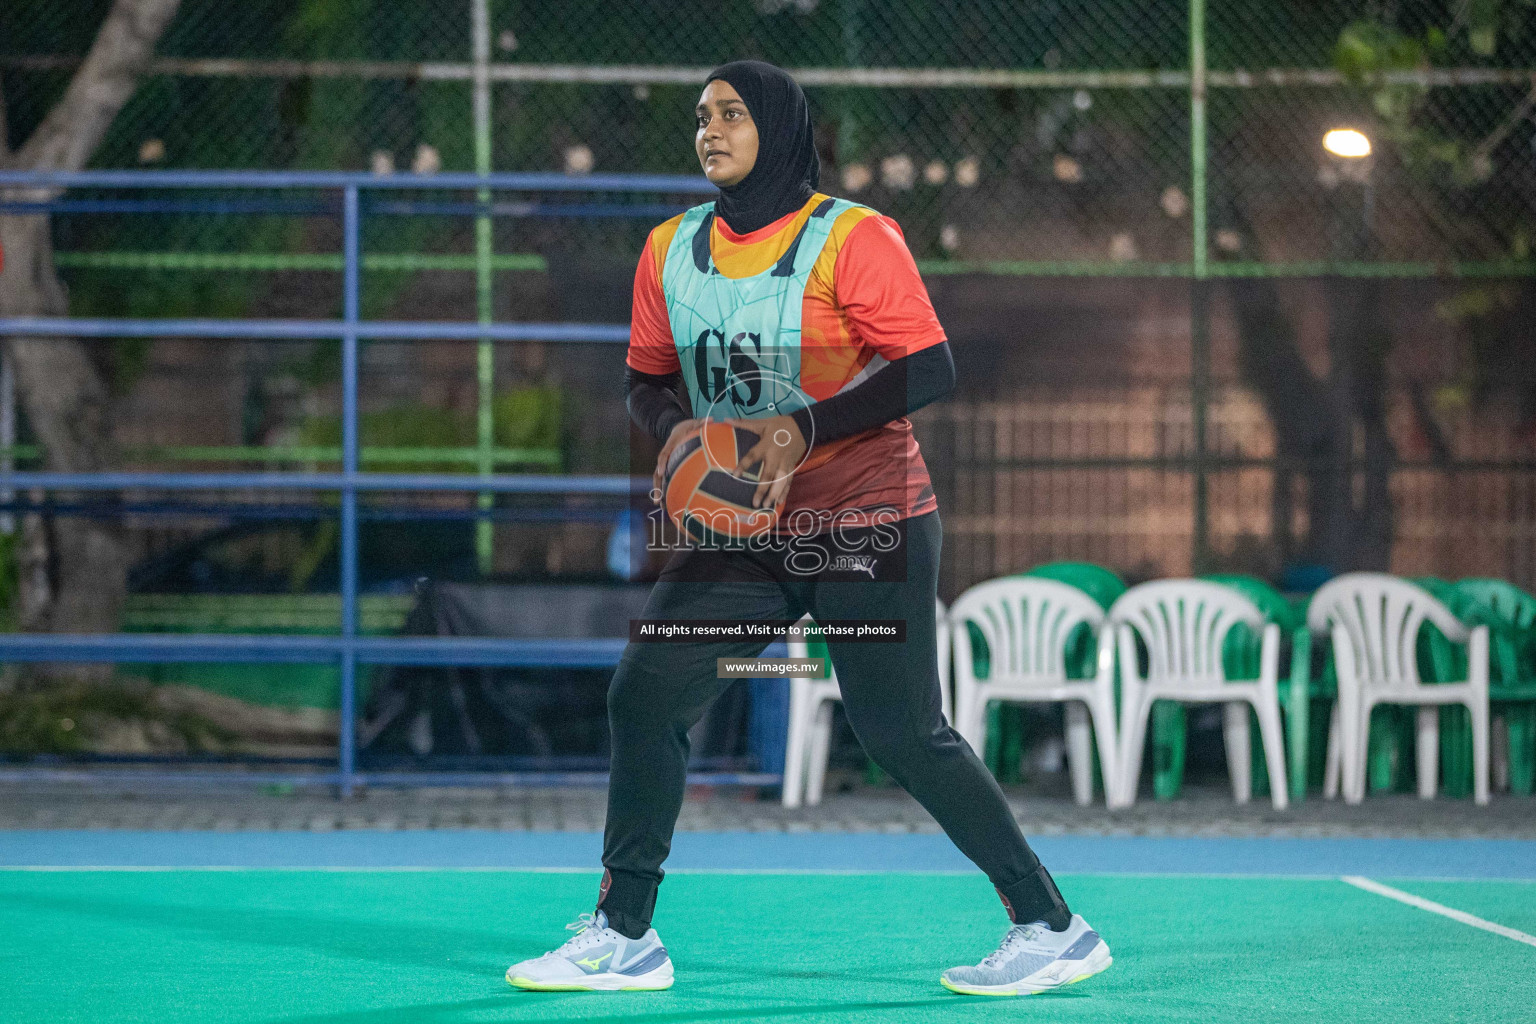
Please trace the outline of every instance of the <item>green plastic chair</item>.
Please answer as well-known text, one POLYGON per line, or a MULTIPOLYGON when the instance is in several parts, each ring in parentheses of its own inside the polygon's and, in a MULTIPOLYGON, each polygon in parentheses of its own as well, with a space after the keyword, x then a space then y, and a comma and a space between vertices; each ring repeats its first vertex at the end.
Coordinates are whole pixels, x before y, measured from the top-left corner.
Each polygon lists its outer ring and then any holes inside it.
MULTIPOLYGON (((1417 708, 1383 705, 1374 709, 1368 736, 1367 785, 1371 793, 1410 792, 1415 788, 1409 768, 1414 762, 1417 708)), ((1447 782, 1441 791, 1447 796, 1467 796, 1471 791, 1470 724, 1466 726, 1464 757, 1455 749, 1457 729, 1455 718, 1459 708, 1441 710, 1441 763, 1445 767, 1447 782)), ((1425 682, 1457 678, 1454 665, 1466 657, 1431 624, 1426 622, 1416 641, 1420 678, 1425 682)), ((1409 579, 1456 612, 1456 599, 1447 593, 1449 582, 1433 577, 1418 577, 1409 579)), ((1332 643, 1318 644, 1323 656, 1322 672, 1326 677, 1325 684, 1318 687, 1336 695, 1337 684, 1332 661, 1332 643)))
MULTIPOLYGON (((1371 792, 1411 792, 1415 787, 1410 767, 1416 759, 1413 754, 1416 741, 1416 708, 1389 706, 1375 708, 1369 731, 1367 781, 1371 792)), ((1440 761, 1443 783, 1438 789, 1447 797, 1470 797, 1473 787, 1472 731, 1465 709, 1459 706, 1440 708, 1440 761)), ((1432 623, 1425 622, 1415 644, 1421 679, 1426 682, 1463 679, 1467 671, 1465 647, 1451 643, 1432 623)), ((1473 596, 1463 593, 1447 580, 1424 576, 1409 579, 1448 607, 1457 618, 1470 626, 1487 625, 1497 634, 1496 616, 1473 596)), ((1312 697, 1336 694, 1331 643, 1317 644, 1322 664, 1315 667, 1312 697)), ((1327 767, 1314 756, 1309 758, 1309 772, 1327 767)), ((1311 724, 1327 729, 1326 720, 1320 722, 1314 713, 1311 724)), ((1311 754, 1326 753, 1321 747, 1311 754)))
POLYGON ((1528 796, 1536 789, 1536 597, 1507 582, 1495 579, 1469 578, 1455 584, 1454 589, 1462 599, 1478 602, 1490 624, 1491 660, 1490 701, 1498 706, 1508 729, 1509 749, 1509 782, 1512 793, 1528 796))
MULTIPOLYGON (((1473 792, 1472 727, 1464 707, 1455 706, 1440 709, 1439 746, 1443 793, 1454 798, 1465 798, 1473 792)), ((1458 619, 1470 627, 1486 625, 1490 630, 1490 673, 1497 672, 1499 646, 1508 647, 1507 624, 1485 601, 1451 582, 1435 577, 1419 577, 1412 580, 1447 606, 1458 619), (1505 644, 1499 644, 1500 636, 1505 636, 1505 644)), ((1465 648, 1452 643, 1430 623, 1426 623, 1418 639, 1417 652, 1422 678, 1426 681, 1464 679, 1467 669, 1465 648)), ((1398 726, 1398 744, 1404 753, 1395 759, 1399 765, 1407 765, 1406 752, 1413 741, 1412 709, 1401 709, 1403 713, 1398 726)))
POLYGON ((1520 657, 1529 658, 1536 664, 1536 598, 1518 587, 1503 580, 1484 578, 1466 578, 1453 585, 1455 590, 1479 601, 1494 612, 1515 631, 1511 637, 1520 657))
MULTIPOLYGON (((1386 705, 1375 708, 1369 730, 1367 780, 1371 792, 1411 792, 1415 787, 1409 768, 1415 761, 1417 708, 1386 705)), ((1465 720, 1465 710, 1457 706, 1440 709, 1440 762, 1445 784, 1439 790, 1448 797, 1466 797, 1472 792, 1471 724, 1465 720)), ((1421 678, 1425 683, 1465 677, 1465 651, 1453 644, 1431 623, 1425 622, 1416 641, 1416 654, 1421 678)), ((1409 579, 1451 609, 1454 615, 1474 626, 1482 621, 1446 580, 1435 577, 1422 576, 1409 579)), ((1327 669, 1332 674, 1331 656, 1327 669)))
MULTIPOLYGON (((1310 648, 1310 664, 1301 663, 1307 669, 1310 714, 1307 721, 1308 742, 1306 748, 1306 784, 1309 789, 1322 790, 1327 775, 1327 736, 1332 723, 1332 714, 1337 695, 1337 679, 1331 642, 1325 636, 1320 643, 1307 629, 1310 648), (1321 737, 1324 742, 1312 742, 1313 737, 1321 737)), ((1312 597, 1311 593, 1292 596, 1289 600, 1298 625, 1306 629, 1312 597)), ((1298 670, 1297 662, 1292 661, 1292 679, 1298 670)))
MULTIPOLYGON (((1264 725, 1258 747, 1269 760, 1270 778, 1281 780, 1286 774, 1282 719, 1279 711, 1278 674, 1282 626, 1267 620, 1264 612, 1241 592, 1218 581, 1184 579, 1149 583, 1128 591, 1110 612, 1123 625, 1119 639, 1119 667, 1126 680, 1139 677, 1136 661, 1147 664, 1145 676, 1124 708, 1122 727, 1122 785, 1119 804, 1126 807, 1134 800, 1134 784, 1150 713, 1163 706, 1213 702, 1223 705, 1223 729, 1230 757, 1237 745, 1249 739, 1248 712, 1236 717, 1230 714, 1235 699, 1257 710, 1264 725), (1242 622, 1250 623, 1248 638, 1232 640, 1242 622), (1253 659, 1248 658, 1250 637, 1256 648, 1253 659), (1232 725, 1242 730, 1235 736, 1226 731, 1232 725), (1219 670, 1211 663, 1213 656, 1222 662, 1219 670)), ((1242 801, 1254 792, 1250 762, 1230 765, 1235 796, 1242 801)), ((1269 794, 1279 810, 1287 807, 1290 793, 1271 786, 1269 794)), ((1290 607, 1275 594, 1288 620, 1290 607)))
MULTIPOLYGON (((1254 603, 1270 622, 1278 624, 1292 648, 1291 676, 1280 681, 1282 706, 1286 716, 1289 786, 1291 799, 1302 800, 1306 789, 1311 686, 1311 638, 1305 627, 1305 609, 1296 607, 1268 583, 1256 577, 1240 574, 1209 574, 1201 578, 1235 589, 1254 603)), ((1153 789, 1156 800, 1175 799, 1181 792, 1187 752, 1187 721, 1184 705, 1163 701, 1153 710, 1153 789)), ((1226 671, 1234 678, 1252 678, 1258 676, 1261 637, 1245 626, 1237 626, 1228 639, 1224 656, 1226 671)), ((1262 744, 1254 737, 1251 772, 1255 796, 1268 795, 1269 776, 1262 755, 1262 744)))
MULTIPOLYGON (((1022 757, 1025 706, 996 701, 988 708, 987 737, 984 751, 978 752, 987 766, 1002 783, 1019 782, 1019 765, 1022 757)), ((1128 589, 1124 581, 1110 569, 1088 562, 1059 561, 1041 565, 1016 575, 1050 579, 1082 590, 1106 610, 1128 589)), ((1070 641, 1067 659, 1070 675, 1076 678, 1091 678, 1096 670, 1096 639, 1090 630, 1081 630, 1070 641)), ((989 670, 988 654, 980 634, 972 625, 970 630, 978 677, 985 677, 989 670)), ((1098 771, 1096 751, 1094 770, 1098 771)))
MULTIPOLYGON (((1175 799, 1180 795, 1186 759, 1187 729, 1184 706, 1175 702, 1161 701, 1154 705, 1150 724, 1154 799, 1162 801, 1175 799)), ((1029 570, 1025 575, 1047 578, 1073 586, 1086 592, 1107 610, 1128 588, 1124 581, 1112 571, 1092 563, 1062 561, 1050 563, 1029 570)), ((1074 653, 1084 678, 1093 673, 1096 648, 1091 637, 1078 639, 1079 650, 1074 653)), ((1254 776, 1256 786, 1267 785, 1267 775, 1261 771, 1254 776)), ((1252 674, 1257 675, 1257 637, 1253 647, 1255 663, 1252 674)), ((1006 764, 1010 751, 1006 747, 999 754, 1006 764)), ((1254 751, 1262 750, 1261 744, 1253 744, 1254 751)))
POLYGON ((1060 561, 1040 565, 1019 575, 1049 579, 1074 587, 1086 593, 1107 610, 1128 588, 1122 578, 1111 570, 1093 563, 1060 561))
MULTIPOLYGON (((1411 791, 1414 787, 1408 768, 1414 759, 1416 708, 1379 707, 1370 727, 1368 779, 1372 792, 1411 791)), ((1410 580, 1447 606, 1460 621, 1470 627, 1482 625, 1490 627, 1490 669, 1494 677, 1519 678, 1517 641, 1513 639, 1510 623, 1485 600, 1476 587, 1466 588, 1437 577, 1421 576, 1410 580)), ((1465 707, 1447 706, 1439 710, 1439 758, 1441 779, 1440 792, 1451 798, 1465 798, 1473 793, 1472 729, 1465 707)), ((1428 683, 1466 678, 1466 647, 1452 643, 1431 623, 1425 622, 1415 644, 1421 679, 1428 683)), ((1523 719, 1524 704, 1517 689, 1506 698, 1516 703, 1515 716, 1523 719)), ((1536 699, 1536 670, 1525 675, 1533 680, 1527 700, 1536 699)), ((1527 731, 1519 725, 1513 730, 1523 744, 1527 731)), ((1527 767, 1519 781, 1528 786, 1530 775, 1527 767)), ((1479 581, 1507 588, 1501 581, 1479 581)), ((1511 758, 1513 784, 1516 758, 1511 758)), ((1528 765, 1530 759, 1522 756, 1521 765, 1528 765)))
MULTIPOLYGON (((1267 582, 1252 576, 1240 574, 1211 574, 1202 578, 1237 590, 1255 604, 1269 622, 1277 624, 1291 647, 1289 676, 1280 680, 1280 698, 1285 717, 1290 797, 1298 801, 1304 798, 1308 777, 1309 758, 1308 753, 1313 691, 1311 666, 1312 654, 1311 636, 1306 626, 1305 609, 1300 609, 1267 582)), ((1224 652, 1227 671, 1233 678, 1253 678, 1259 674, 1260 636, 1245 626, 1234 628, 1224 652)), ((1255 795, 1264 795, 1269 782, 1259 743, 1255 742, 1252 773, 1255 795)))
MULTIPOLYGON (((1106 610, 1128 589, 1124 581, 1113 571, 1091 563, 1071 562, 1053 562, 1032 569, 1020 575, 1053 580, 1073 587, 1084 592, 1106 610)), ((1095 638, 1090 631, 1081 630, 1068 650, 1068 664, 1075 667, 1074 676, 1082 678, 1092 678, 1096 670, 1097 647, 1095 638)))

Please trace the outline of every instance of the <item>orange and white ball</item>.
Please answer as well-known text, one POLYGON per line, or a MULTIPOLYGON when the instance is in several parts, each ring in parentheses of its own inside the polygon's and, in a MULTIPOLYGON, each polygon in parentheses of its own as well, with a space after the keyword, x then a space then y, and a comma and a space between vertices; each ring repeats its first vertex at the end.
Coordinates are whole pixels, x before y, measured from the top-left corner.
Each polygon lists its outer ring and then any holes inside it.
POLYGON ((670 457, 665 473, 664 506, 677 527, 696 541, 741 540, 772 530, 783 507, 783 501, 770 508, 753 507, 752 498, 760 480, 757 466, 747 467, 740 476, 730 473, 743 455, 757 444, 760 436, 748 430, 721 423, 708 423, 699 434, 678 445, 670 457))

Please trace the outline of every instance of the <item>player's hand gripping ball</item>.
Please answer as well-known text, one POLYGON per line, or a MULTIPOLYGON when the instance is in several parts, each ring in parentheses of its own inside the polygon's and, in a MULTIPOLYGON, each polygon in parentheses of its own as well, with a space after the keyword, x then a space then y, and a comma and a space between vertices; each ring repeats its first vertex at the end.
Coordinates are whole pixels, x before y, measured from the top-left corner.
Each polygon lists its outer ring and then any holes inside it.
POLYGON ((730 473, 744 455, 758 443, 759 436, 749 430, 722 423, 709 422, 696 435, 678 445, 669 458, 663 485, 664 508, 678 528, 697 542, 738 541, 765 533, 776 524, 784 503, 782 499, 773 507, 753 507, 753 496, 759 484, 760 463, 747 468, 740 476, 730 473))

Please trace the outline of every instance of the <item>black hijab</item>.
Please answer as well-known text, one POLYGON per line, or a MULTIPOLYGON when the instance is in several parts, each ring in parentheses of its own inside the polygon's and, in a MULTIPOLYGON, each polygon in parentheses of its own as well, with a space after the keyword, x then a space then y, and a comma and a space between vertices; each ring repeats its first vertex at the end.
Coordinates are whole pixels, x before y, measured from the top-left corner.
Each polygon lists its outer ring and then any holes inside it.
POLYGON ((754 167, 741 182, 721 189, 715 204, 716 214, 735 232, 741 234, 757 230, 806 204, 819 182, 819 164, 806 97, 797 83, 784 71, 766 62, 747 60, 725 64, 712 71, 706 81, 723 80, 735 88, 751 114, 760 140, 754 167))

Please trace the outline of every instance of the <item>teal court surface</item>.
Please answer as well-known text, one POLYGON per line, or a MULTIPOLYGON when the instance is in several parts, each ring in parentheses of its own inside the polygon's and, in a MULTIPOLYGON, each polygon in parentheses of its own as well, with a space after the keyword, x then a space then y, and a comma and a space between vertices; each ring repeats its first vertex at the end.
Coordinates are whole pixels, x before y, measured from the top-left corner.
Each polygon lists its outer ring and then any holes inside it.
POLYGON ((1116 961, 1106 973, 1057 993, 1009 999, 962 998, 938 986, 943 967, 980 960, 1000 939, 1007 921, 992 889, 939 834, 679 833, 655 921, 675 961, 677 985, 663 993, 523 993, 504 984, 505 967, 565 940, 564 925, 596 901, 600 836, 584 833, 407 832, 267 833, 0 831, 0 1019, 8 1024, 142 1022, 158 1024, 474 1024, 503 1021, 692 1022, 1186 1021, 1517 1022, 1536 1018, 1536 843, 1512 840, 1042 838, 1035 844, 1074 907, 1107 937, 1116 961))

